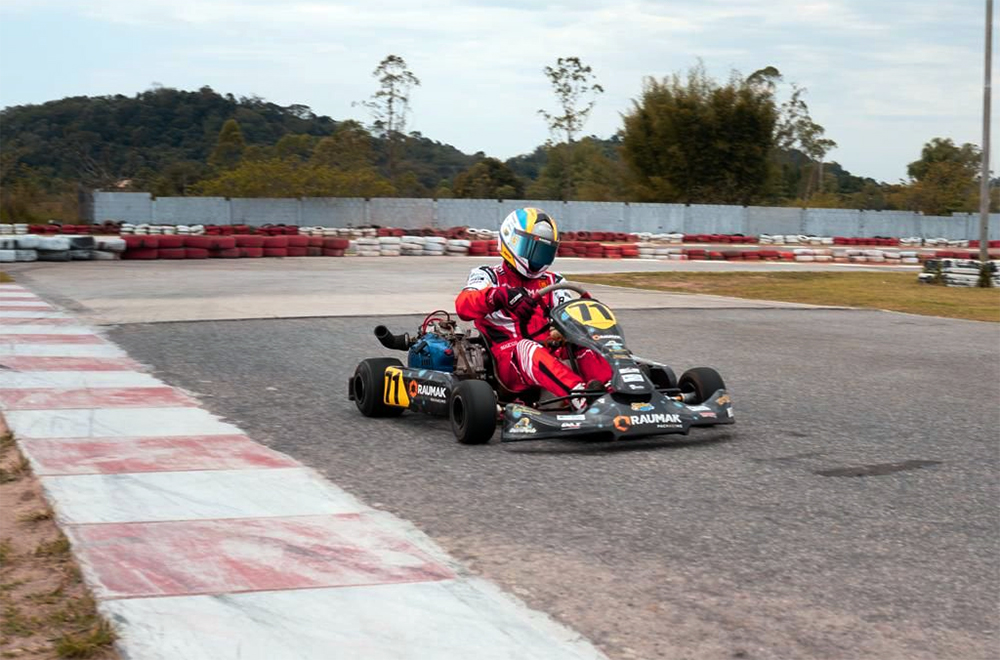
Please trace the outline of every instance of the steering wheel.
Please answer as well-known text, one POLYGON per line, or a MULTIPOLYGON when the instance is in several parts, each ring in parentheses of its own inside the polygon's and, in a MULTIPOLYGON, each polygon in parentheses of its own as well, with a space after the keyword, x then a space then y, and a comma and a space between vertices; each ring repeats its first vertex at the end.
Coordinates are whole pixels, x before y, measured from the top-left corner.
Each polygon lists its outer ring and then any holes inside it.
MULTIPOLYGON (((568 290, 576 292, 583 298, 589 299, 591 296, 589 292, 580 285, 572 282, 564 281, 549 285, 532 293, 533 297, 537 300, 552 292, 562 290, 568 290)), ((533 339, 542 333, 550 329, 552 325, 551 321, 548 321, 540 328, 529 336, 533 339)))
POLYGON ((591 298, 590 293, 580 285, 572 282, 564 281, 549 285, 533 293, 536 297, 540 298, 552 292, 560 290, 570 290, 579 294, 584 298, 591 298))

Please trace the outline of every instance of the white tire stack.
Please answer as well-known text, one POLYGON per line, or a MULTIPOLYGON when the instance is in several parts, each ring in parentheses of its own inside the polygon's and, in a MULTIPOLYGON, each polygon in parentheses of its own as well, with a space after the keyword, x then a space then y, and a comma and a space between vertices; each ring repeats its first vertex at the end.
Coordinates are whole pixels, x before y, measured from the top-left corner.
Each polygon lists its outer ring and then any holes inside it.
POLYGON ((425 256, 442 256, 445 254, 446 246, 446 239, 442 237, 431 236, 425 237, 425 241, 422 254, 425 256))
POLYGON ((649 259, 655 258, 657 246, 651 242, 638 242, 637 247, 638 253, 640 258, 649 259))
POLYGON ((356 239, 351 242, 355 247, 359 256, 368 257, 377 257, 381 255, 380 243, 378 237, 365 236, 356 239))
POLYGON ((885 258, 882 250, 871 249, 867 249, 862 251, 863 252, 867 262, 878 263, 885 263, 885 258))
POLYGON ((11 235, 14 233, 14 228, 12 224, 2 223, 4 224, 0 224, 0 236, 11 235))
POLYGON ((914 251, 900 251, 900 259, 901 263, 906 264, 919 264, 918 252, 914 251))
POLYGON ((793 250, 795 262, 815 262, 814 250, 807 248, 798 248, 793 250))
POLYGON ((423 252, 425 242, 425 238, 421 236, 409 235, 404 235, 401 239, 400 249, 403 256, 420 256, 423 252))
POLYGON ((380 256, 388 257, 395 256, 400 256, 401 252, 401 241, 400 237, 392 236, 378 237, 380 256))
POLYGON ((682 255, 681 248, 673 248, 658 246, 655 250, 655 257, 659 259, 675 259, 678 255, 682 255))
POLYGON ((463 239, 449 239, 446 244, 446 252, 451 256, 467 256, 471 241, 463 239))

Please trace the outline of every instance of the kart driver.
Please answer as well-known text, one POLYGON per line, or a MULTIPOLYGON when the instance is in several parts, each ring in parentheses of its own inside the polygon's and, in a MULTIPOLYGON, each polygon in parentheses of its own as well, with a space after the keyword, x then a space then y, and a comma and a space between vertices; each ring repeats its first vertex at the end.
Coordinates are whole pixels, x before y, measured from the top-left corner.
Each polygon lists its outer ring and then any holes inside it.
MULTIPOLYGON (((466 285, 456 298, 456 311, 463 320, 472 321, 487 340, 496 366, 497 377, 508 390, 515 393, 538 386, 559 398, 580 391, 606 391, 605 383, 612 378, 612 370, 603 357, 587 349, 574 349, 578 375, 541 343, 548 338, 547 310, 572 298, 569 291, 556 291, 537 299, 532 292, 563 280, 563 276, 547 271, 557 254, 558 232, 554 219, 539 208, 523 208, 510 213, 502 223, 499 235, 499 249, 503 264, 477 267, 471 271, 466 285)), ((570 400, 573 408, 586 409, 587 400, 581 397, 570 400)))

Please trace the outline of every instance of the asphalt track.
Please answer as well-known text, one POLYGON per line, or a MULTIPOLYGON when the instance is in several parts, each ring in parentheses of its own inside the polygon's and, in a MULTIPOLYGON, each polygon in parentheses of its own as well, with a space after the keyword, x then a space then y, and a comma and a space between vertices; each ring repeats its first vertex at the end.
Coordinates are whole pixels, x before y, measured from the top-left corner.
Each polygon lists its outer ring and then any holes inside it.
POLYGON ((808 309, 650 309, 618 312, 633 351, 683 368, 705 364, 719 367, 733 393, 737 426, 644 444, 592 445, 545 443, 467 447, 454 443, 446 421, 407 415, 397 420, 363 419, 345 396, 346 379, 360 357, 391 354, 377 346, 370 329, 378 322, 413 331, 417 317, 254 320, 121 325, 109 335, 164 380, 196 393, 211 411, 224 415, 259 440, 320 470, 349 492, 413 522, 472 569, 581 632, 614 658, 969 658, 996 658, 1000 575, 1000 442, 1000 340, 996 325, 871 311, 808 309))

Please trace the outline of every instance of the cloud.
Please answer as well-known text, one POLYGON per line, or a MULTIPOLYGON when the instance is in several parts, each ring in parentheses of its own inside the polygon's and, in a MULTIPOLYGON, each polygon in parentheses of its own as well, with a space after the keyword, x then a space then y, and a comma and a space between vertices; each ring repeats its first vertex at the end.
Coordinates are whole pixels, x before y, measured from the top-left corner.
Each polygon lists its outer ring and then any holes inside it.
POLYGON ((170 86, 194 88, 204 84, 240 95, 257 94, 281 104, 303 103, 335 118, 365 118, 352 104, 375 91, 371 71, 387 53, 402 54, 424 84, 413 92, 412 128, 469 152, 481 150, 504 157, 530 150, 548 136, 537 109, 554 107, 555 101, 541 68, 562 56, 576 55, 592 66, 605 90, 584 130, 605 136, 620 128, 620 115, 640 93, 643 77, 682 72, 702 58, 710 74, 722 79, 734 68, 747 73, 766 65, 778 66, 787 79, 807 87, 813 115, 840 145, 836 155, 847 168, 885 179, 898 178, 926 140, 938 135, 974 134, 980 104, 982 7, 922 0, 902 4, 843 0, 585 0, 548 3, 535 0, 428 1, 220 0, 3 0, 0 4, 3 60, 18 60, 19 77, 5 76, 3 102, 42 102, 55 95, 134 92, 156 79, 170 86), (19 25, 61 27, 76 38, 71 47, 53 38, 46 58, 17 58, 19 38, 29 47, 31 35, 17 33, 19 25))

